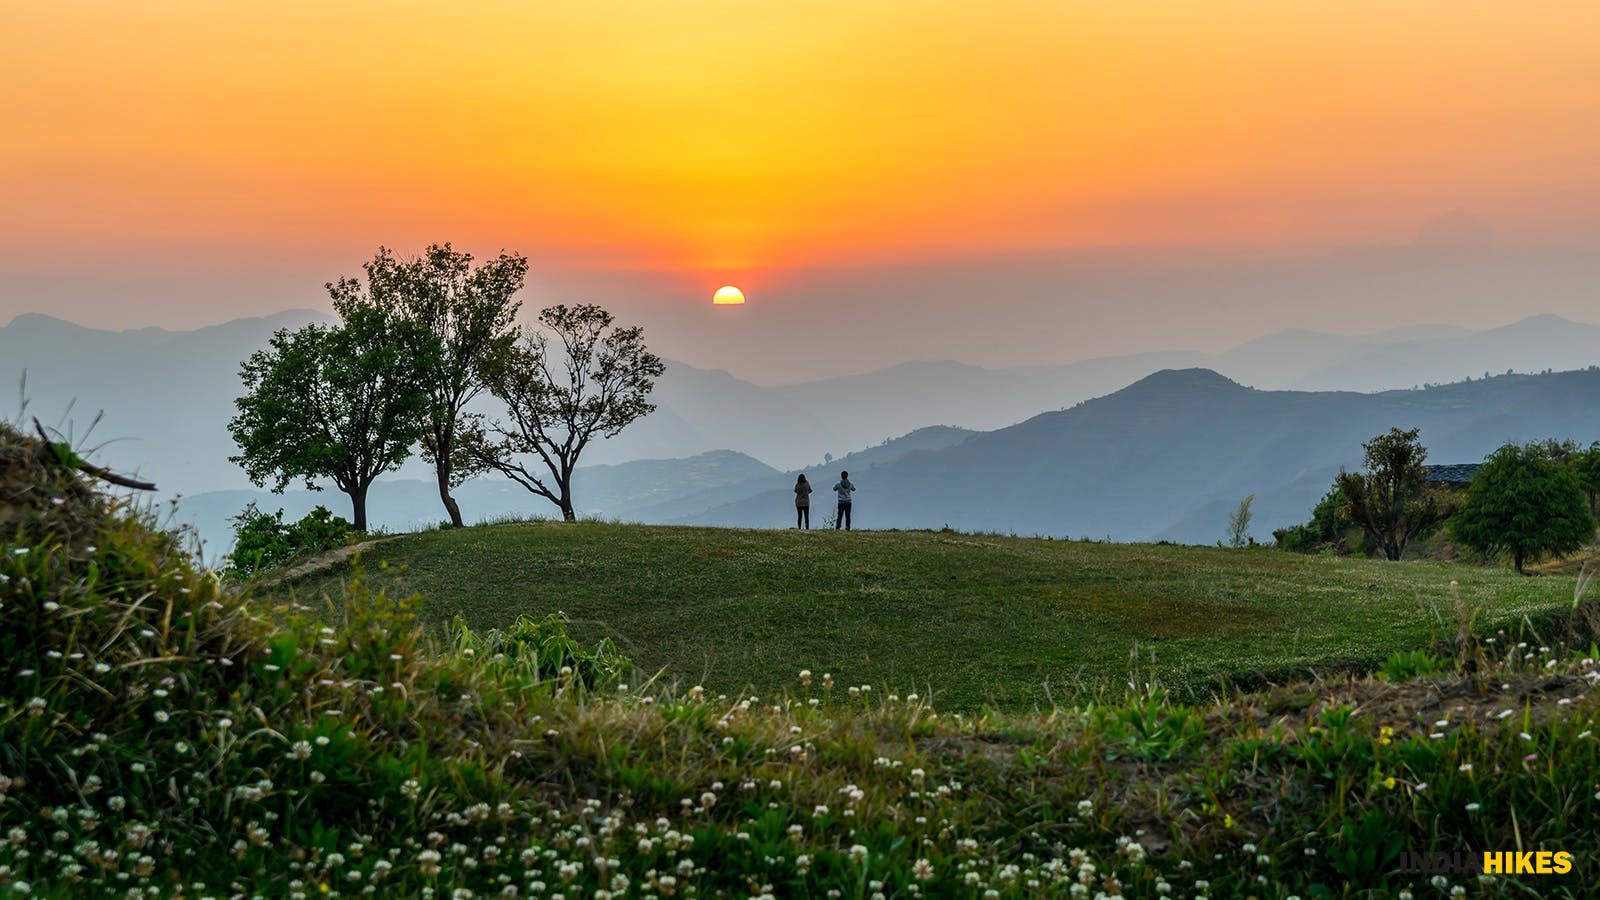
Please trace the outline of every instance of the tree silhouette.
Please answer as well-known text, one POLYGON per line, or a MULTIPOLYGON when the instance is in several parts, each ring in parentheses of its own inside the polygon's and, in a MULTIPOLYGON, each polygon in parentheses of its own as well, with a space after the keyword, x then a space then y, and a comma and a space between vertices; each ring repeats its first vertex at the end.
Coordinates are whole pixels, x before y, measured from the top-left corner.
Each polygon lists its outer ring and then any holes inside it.
POLYGON ((551 348, 550 338, 541 332, 524 330, 517 341, 486 359, 480 370, 491 393, 506 405, 509 422, 496 420, 463 436, 463 448, 482 466, 499 471, 523 487, 557 505, 566 521, 575 519, 571 488, 571 475, 584 449, 594 437, 608 438, 656 408, 646 399, 665 365, 644 347, 641 327, 614 328, 612 315, 597 305, 557 305, 542 310, 538 321, 553 334, 560 347, 551 348), (539 463, 520 463, 516 457, 536 456, 539 463))
POLYGON ((241 465, 252 482, 280 494, 291 481, 304 478, 307 489, 321 490, 314 480, 326 477, 351 498, 355 528, 367 529, 366 499, 369 486, 381 474, 400 465, 421 435, 428 399, 423 380, 428 367, 427 342, 414 325, 373 308, 352 310, 340 326, 313 324, 292 332, 282 328, 271 337, 268 347, 251 355, 240 367, 246 393, 236 400, 237 413, 228 427, 241 452, 230 460, 241 465))
POLYGON ((1524 564, 1551 555, 1564 555, 1580 548, 1594 537, 1595 523, 1577 476, 1570 468, 1551 458, 1547 447, 1535 444, 1521 446, 1506 444, 1494 452, 1480 468, 1468 488, 1461 511, 1452 519, 1450 529, 1454 541, 1490 556, 1509 555, 1517 571, 1524 572, 1524 564))
POLYGON ((1377 436, 1364 444, 1364 471, 1360 473, 1339 472, 1335 484, 1347 499, 1349 516, 1390 560, 1400 560, 1415 535, 1449 515, 1449 505, 1436 491, 1428 487, 1423 465, 1427 452, 1418 440, 1419 430, 1393 428, 1386 434, 1377 436))
POLYGON ((433 464, 440 497, 453 526, 463 526, 463 517, 451 490, 480 469, 462 448, 458 436, 471 425, 465 407, 485 389, 479 371, 484 360, 508 347, 516 338, 514 320, 521 304, 513 297, 523 287, 528 265, 525 256, 505 253, 474 268, 471 254, 456 252, 449 243, 429 246, 419 258, 401 261, 382 246, 372 261, 365 263, 366 284, 345 277, 327 286, 337 311, 346 318, 358 309, 374 308, 417 325, 429 348, 419 356, 427 362, 422 378, 429 397, 422 440, 422 457, 433 464))

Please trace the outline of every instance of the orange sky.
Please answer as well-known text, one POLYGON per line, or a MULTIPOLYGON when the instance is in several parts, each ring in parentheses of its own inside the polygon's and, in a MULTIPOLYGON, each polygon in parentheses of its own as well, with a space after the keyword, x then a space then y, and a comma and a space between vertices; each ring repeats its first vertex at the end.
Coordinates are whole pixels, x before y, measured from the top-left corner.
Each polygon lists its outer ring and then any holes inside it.
POLYGON ((1406 239, 1421 221, 1458 206, 1472 209, 1511 242, 1569 244, 1593 240, 1600 218, 1600 5, 1586 0, 1457 0, 912 2, 401 2, 0 2, 0 267, 52 260, 104 267, 329 251, 350 270, 379 243, 411 249, 433 240, 523 250, 545 266, 666 269, 703 275, 708 286, 787 267, 853 265, 1062 247, 1206 245, 1321 246, 1406 239))

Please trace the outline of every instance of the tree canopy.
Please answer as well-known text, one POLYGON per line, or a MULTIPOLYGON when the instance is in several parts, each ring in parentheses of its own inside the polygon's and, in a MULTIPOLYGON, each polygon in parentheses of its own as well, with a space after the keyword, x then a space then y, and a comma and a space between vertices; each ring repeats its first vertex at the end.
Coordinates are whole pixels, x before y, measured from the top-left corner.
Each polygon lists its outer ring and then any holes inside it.
POLYGON ((456 251, 448 243, 431 245, 416 259, 400 260, 387 248, 380 247, 374 259, 364 264, 366 283, 345 277, 327 285, 335 310, 346 319, 358 310, 371 308, 414 324, 432 352, 418 354, 425 364, 420 377, 428 396, 422 440, 422 456, 434 466, 440 497, 453 526, 463 525, 463 518, 451 490, 480 469, 458 439, 470 425, 466 407, 485 388, 480 373, 484 360, 503 352, 517 339, 514 321, 521 304, 514 296, 523 287, 528 265, 525 256, 505 253, 474 267, 471 254, 456 251))
POLYGON ((236 400, 237 413, 228 427, 241 452, 230 459, 241 465, 252 482, 281 493, 291 481, 303 478, 308 489, 319 490, 317 479, 329 479, 352 499, 355 528, 366 530, 366 493, 373 481, 405 460, 422 434, 429 397, 424 385, 429 363, 428 340, 412 323, 370 307, 349 310, 340 326, 313 324, 292 332, 284 329, 273 334, 268 347, 251 355, 240 367, 246 393, 236 400))
POLYGON ((1594 537, 1596 525, 1578 478, 1570 467, 1552 458, 1549 447, 1540 444, 1518 445, 1506 444, 1489 456, 1469 485, 1462 508, 1449 524, 1452 538, 1461 545, 1490 556, 1509 556, 1518 572, 1523 572, 1525 563, 1553 555, 1564 555, 1580 548, 1594 537))
POLYGON ((1594 442, 1585 450, 1575 453, 1568 463, 1587 497, 1590 509, 1592 515, 1600 516, 1600 442, 1594 442))
POLYGON ((1348 516, 1390 560, 1400 560, 1413 539, 1425 529, 1444 519, 1450 513, 1447 501, 1427 485, 1423 464, 1428 453, 1419 440, 1419 430, 1393 428, 1386 434, 1377 436, 1364 444, 1364 470, 1360 473, 1340 472, 1335 485, 1346 499, 1348 516))
POLYGON ((558 347, 542 332, 524 329, 519 339, 484 361, 480 371, 492 394, 506 405, 508 421, 496 420, 463 436, 463 442, 478 465, 498 470, 525 488, 559 506, 565 520, 575 519, 570 477, 584 449, 594 437, 610 438, 634 421, 656 409, 647 398, 665 367, 661 360, 645 348, 640 327, 615 327, 612 314, 597 305, 586 304, 574 306, 558 305, 541 310, 539 323, 553 334, 558 347), (519 462, 518 457, 536 456, 537 462, 519 462))

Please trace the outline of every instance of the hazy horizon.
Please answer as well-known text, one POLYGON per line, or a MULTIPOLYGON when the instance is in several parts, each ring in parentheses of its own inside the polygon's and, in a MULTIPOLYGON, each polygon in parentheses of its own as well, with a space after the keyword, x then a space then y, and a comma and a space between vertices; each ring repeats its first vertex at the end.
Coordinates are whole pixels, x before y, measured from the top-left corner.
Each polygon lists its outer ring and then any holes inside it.
MULTIPOLYGON (((1303 330, 1342 336, 1368 335, 1408 326, 1448 326, 1479 330, 1504 326, 1535 314, 1550 314, 1585 323, 1598 320, 1593 284, 1600 283, 1600 254, 1496 247, 1433 246, 1414 243, 1314 253, 1145 250, 1013 254, 1004 268, 989 260, 780 273, 745 289, 751 301, 738 309, 713 307, 702 298, 674 295, 673 273, 534 273, 522 294, 525 321, 541 306, 556 302, 600 302, 626 321, 644 325, 647 341, 659 354, 698 368, 722 370, 757 384, 774 386, 864 374, 906 362, 948 360, 989 368, 1066 364, 1114 356, 1175 351, 1215 354, 1281 332, 1303 330), (982 303, 963 299, 980 289, 994 292, 982 303)), ((249 291, 231 303, 200 302, 215 282, 187 285, 182 274, 151 277, 169 303, 132 302, 103 306, 111 295, 140 297, 137 279, 90 290, 68 278, 34 280, 0 272, 0 322, 32 311, 104 331, 156 327, 184 331, 299 309, 330 313, 323 281, 359 271, 359 258, 323 274, 245 281, 249 291), (31 298, 67 290, 46 304, 31 298)))

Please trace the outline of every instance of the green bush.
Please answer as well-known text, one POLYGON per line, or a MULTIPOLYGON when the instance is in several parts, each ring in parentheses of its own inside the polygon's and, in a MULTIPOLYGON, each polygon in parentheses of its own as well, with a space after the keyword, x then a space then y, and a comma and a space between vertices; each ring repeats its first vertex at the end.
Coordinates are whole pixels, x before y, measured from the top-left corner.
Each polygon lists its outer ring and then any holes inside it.
POLYGON ((468 629, 463 619, 457 617, 452 624, 457 650, 467 656, 478 656, 493 664, 520 671, 536 682, 575 679, 590 688, 613 684, 626 677, 632 670, 630 661, 619 653, 610 639, 604 639, 592 650, 587 650, 567 634, 566 625, 569 621, 565 613, 555 612, 540 620, 523 614, 507 629, 493 629, 480 636, 468 629))
POLYGON ((1397 651, 1385 660, 1377 673, 1377 677, 1381 680, 1393 682, 1407 681, 1430 676, 1449 669, 1451 665, 1450 661, 1425 650, 1397 651))
POLYGON ((238 516, 234 517, 235 545, 230 558, 229 574, 238 578, 249 578, 266 570, 278 567, 300 558, 342 546, 359 533, 349 521, 333 514, 326 507, 319 505, 298 521, 285 525, 281 509, 270 515, 258 509, 253 500, 238 516))
POLYGON ((1337 483, 1314 506, 1310 523, 1275 530, 1273 534, 1278 548, 1299 553, 1314 554, 1330 551, 1341 555, 1366 554, 1375 548, 1349 515, 1349 502, 1337 483))

